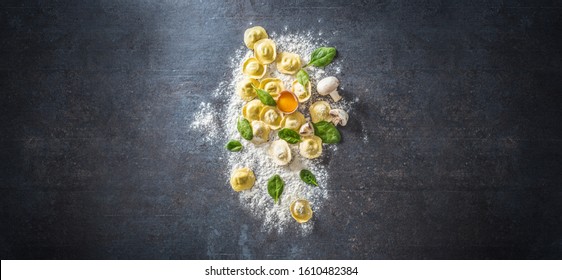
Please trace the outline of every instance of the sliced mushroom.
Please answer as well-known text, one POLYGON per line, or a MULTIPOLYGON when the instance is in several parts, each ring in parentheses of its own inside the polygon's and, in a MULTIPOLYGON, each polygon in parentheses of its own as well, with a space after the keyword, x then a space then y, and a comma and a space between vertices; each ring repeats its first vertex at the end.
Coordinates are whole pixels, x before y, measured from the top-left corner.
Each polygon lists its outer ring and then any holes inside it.
POLYGON ((331 109, 329 113, 332 118, 331 122, 335 124, 333 125, 339 125, 344 126, 347 124, 348 118, 349 118, 348 113, 341 109, 331 109))
POLYGON ((339 85, 339 80, 335 77, 331 76, 323 79, 317 84, 317 90, 320 95, 325 96, 329 94, 335 102, 340 101, 341 97, 338 92, 337 89, 339 85))
POLYGON ((314 128, 310 122, 306 122, 301 126, 299 130, 299 134, 302 136, 310 136, 314 135, 314 128))

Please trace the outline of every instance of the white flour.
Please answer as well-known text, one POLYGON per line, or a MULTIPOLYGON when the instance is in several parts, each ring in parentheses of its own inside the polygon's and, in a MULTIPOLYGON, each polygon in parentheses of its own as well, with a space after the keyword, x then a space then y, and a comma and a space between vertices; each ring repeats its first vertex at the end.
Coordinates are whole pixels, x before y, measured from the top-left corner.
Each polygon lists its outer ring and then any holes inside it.
MULTIPOLYGON (((230 188, 228 181, 231 173, 236 168, 247 167, 253 170, 256 177, 256 183, 251 190, 239 192, 240 204, 247 209, 248 213, 264 223, 261 230, 282 232, 290 228, 303 234, 311 233, 315 220, 322 217, 324 203, 328 197, 327 187, 329 183, 329 175, 326 167, 321 162, 324 155, 314 160, 304 159, 298 152, 298 144, 291 146, 293 159, 288 166, 280 166, 273 163, 267 152, 270 142, 278 139, 277 131, 272 131, 269 143, 256 145, 241 138, 236 128, 236 122, 241 113, 241 109, 244 103, 235 92, 236 85, 243 77, 241 70, 241 64, 247 58, 252 56, 253 52, 242 45, 230 60, 231 80, 220 83, 212 95, 221 106, 211 108, 210 103, 201 103, 200 109, 195 115, 195 120, 191 126, 192 130, 205 131, 205 141, 224 151, 228 166, 227 171, 222 174, 225 182, 224 186, 230 188), (303 198, 309 201, 314 212, 313 218, 305 224, 299 224, 291 217, 289 206, 292 201, 299 198, 303 198), (267 179, 276 174, 280 175, 285 184, 284 190, 277 205, 273 201, 267 191, 267 179), (320 187, 313 187, 301 181, 299 175, 300 169, 309 169, 316 177, 320 187), (230 139, 239 140, 243 145, 243 150, 237 153, 226 150, 223 145, 230 139)), ((304 66, 314 48, 330 45, 320 39, 314 37, 313 33, 283 34, 279 35, 272 31, 269 36, 276 44, 278 53, 284 51, 300 54, 304 66)), ((306 67, 313 85, 312 98, 304 104, 300 104, 299 111, 308 117, 308 106, 317 100, 326 100, 335 108, 341 108, 348 111, 352 106, 344 100, 334 104, 329 97, 325 98, 317 95, 314 86, 320 79, 329 76, 339 76, 341 62, 337 58, 325 69, 306 67)), ((290 89, 295 77, 278 73, 275 64, 269 64, 266 77, 278 77, 284 82, 285 88, 290 89)), ((331 152, 337 151, 335 145, 324 145, 323 148, 331 152)))

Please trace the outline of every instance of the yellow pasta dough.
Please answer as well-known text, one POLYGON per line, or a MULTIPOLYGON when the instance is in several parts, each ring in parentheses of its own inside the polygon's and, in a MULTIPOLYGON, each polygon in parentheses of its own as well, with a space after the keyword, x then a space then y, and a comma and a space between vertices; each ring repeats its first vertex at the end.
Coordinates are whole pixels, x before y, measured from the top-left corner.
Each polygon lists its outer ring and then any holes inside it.
POLYGON ((289 146, 285 140, 277 140, 272 142, 268 150, 268 152, 272 158, 275 163, 279 165, 286 165, 291 161, 292 157, 291 150, 289 146))
POLYGON ((310 82, 306 83, 306 87, 302 86, 297 80, 295 80, 292 85, 292 89, 293 93, 297 96, 298 102, 303 103, 309 100, 311 96, 311 84, 310 82))
POLYGON ((276 62, 277 66, 277 70, 282 73, 292 75, 296 73, 300 70, 301 66, 301 60, 298 54, 291 53, 285 52, 280 52, 282 53, 278 54, 276 62))
POLYGON ((256 144, 266 143, 269 139, 270 131, 270 127, 262 121, 255 120, 251 122, 251 125, 253 133, 253 137, 251 141, 256 144))
POLYGON ((304 223, 311 219, 313 215, 313 212, 308 201, 304 199, 300 199, 293 201, 290 206, 290 211, 293 218, 299 223, 304 223))
POLYGON ((268 38, 268 35, 266 31, 263 27, 259 26, 255 26, 248 29, 244 32, 244 42, 246 46, 250 49, 254 49, 254 44, 260 40, 263 39, 268 38))
POLYGON ((244 74, 251 78, 257 79, 261 79, 265 74, 266 70, 265 66, 260 63, 259 62, 255 57, 250 57, 244 61, 242 71, 244 74))
POLYGON ((330 104, 325 101, 318 101, 314 103, 309 107, 310 118, 311 117, 311 122, 316 123, 322 121, 330 121, 331 117, 329 113, 331 109, 330 104))
POLYGON ((306 122, 305 118, 303 114, 297 111, 294 111, 296 112, 284 116, 281 123, 281 127, 286 128, 299 132, 300 127, 306 122))
POLYGON ((238 169, 237 169, 231 174, 230 183, 233 190, 237 192, 250 189, 252 188, 255 182, 255 176, 253 172, 253 171, 246 167, 238 169))
POLYGON ((263 79, 260 83, 259 88, 264 90, 268 92, 276 101, 279 97, 279 93, 284 90, 284 86, 282 80, 281 80, 277 78, 265 78, 267 79, 263 79))
POLYGON ((270 39, 261 39, 254 44, 254 55, 258 61, 262 64, 266 65, 271 63, 275 61, 276 57, 276 46, 274 42, 270 39))
POLYGON ((258 120, 260 119, 260 113, 264 106, 262 102, 257 99, 255 99, 245 104, 242 109, 242 113, 243 117, 249 121, 258 120))
POLYGON ((273 106, 264 106, 260 113, 260 120, 269 125, 271 129, 275 130, 279 129, 281 124, 283 114, 275 107, 273 106))
POLYGON ((307 136, 302 138, 302 140, 299 145, 299 151, 300 155, 304 157, 309 159, 313 159, 319 157, 322 153, 322 139, 316 136, 307 136))
POLYGON ((237 92, 240 97, 245 101, 249 101, 255 98, 257 95, 255 91, 254 87, 259 87, 259 83, 257 80, 250 78, 245 78, 237 84, 237 92))

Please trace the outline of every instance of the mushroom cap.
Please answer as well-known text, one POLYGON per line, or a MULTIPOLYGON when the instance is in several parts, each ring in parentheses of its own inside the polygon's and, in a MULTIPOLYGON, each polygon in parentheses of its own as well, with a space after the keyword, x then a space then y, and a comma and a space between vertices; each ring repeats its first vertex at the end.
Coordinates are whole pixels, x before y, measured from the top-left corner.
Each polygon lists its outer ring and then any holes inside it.
POLYGON ((347 112, 341 109, 333 109, 331 110, 330 111, 330 116, 332 117, 332 121, 334 124, 335 125, 339 125, 344 126, 347 124, 349 116, 347 112))
POLYGON ((339 81, 336 77, 332 76, 325 78, 318 82, 318 83, 316 87, 319 94, 324 96, 329 94, 335 90, 336 90, 339 85, 339 81))

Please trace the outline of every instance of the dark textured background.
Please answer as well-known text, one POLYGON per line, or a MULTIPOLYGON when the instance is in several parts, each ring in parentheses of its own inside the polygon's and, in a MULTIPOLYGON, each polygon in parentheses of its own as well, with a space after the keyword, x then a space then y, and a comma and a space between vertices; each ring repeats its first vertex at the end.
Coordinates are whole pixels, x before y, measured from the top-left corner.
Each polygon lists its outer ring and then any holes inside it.
POLYGON ((411 259, 416 258, 562 258, 562 55, 562 3, 558 1, 414 1, 410 4, 399 1, 271 1, 196 2, 192 1, 8 1, 0 3, 0 88, 1 92, 0 201, 0 258, 16 258, 159 258, 229 258, 411 259), (260 232, 260 220, 246 213, 223 176, 222 147, 202 144, 188 127, 198 106, 230 73, 226 61, 242 43, 242 33, 252 23, 264 26, 269 32, 295 31, 323 32, 325 39, 338 47, 346 98, 362 100, 351 113, 350 125, 342 130, 345 140, 329 160, 329 201, 324 213, 316 217, 314 233, 305 237, 289 231, 282 234, 260 232), (362 130, 367 130, 368 144, 362 143, 362 130))

